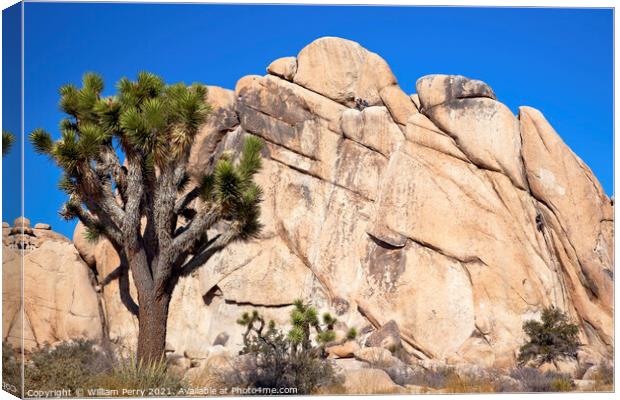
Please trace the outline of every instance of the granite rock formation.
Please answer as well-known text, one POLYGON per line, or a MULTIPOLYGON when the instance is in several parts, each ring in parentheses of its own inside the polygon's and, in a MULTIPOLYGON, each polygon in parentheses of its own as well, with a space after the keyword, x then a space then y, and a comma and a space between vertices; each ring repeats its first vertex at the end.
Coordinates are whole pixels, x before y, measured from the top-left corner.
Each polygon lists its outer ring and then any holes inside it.
MULTIPOLYGON (((367 335, 390 322, 412 358, 505 367, 515 364, 515 353, 525 339, 521 328, 523 321, 538 317, 543 307, 558 306, 579 324, 584 357, 609 356, 613 350, 613 205, 588 167, 571 151, 539 111, 523 106, 515 116, 486 83, 461 76, 433 75, 419 78, 414 95, 405 94, 384 59, 349 40, 326 37, 310 43, 295 57, 280 58, 268 66, 266 76, 245 76, 232 91, 210 86, 209 99, 215 109, 212 119, 202 130, 191 154, 194 179, 210 169, 220 153, 237 150, 245 135, 257 135, 266 142, 264 167, 257 178, 265 193, 262 221, 266 226, 259 240, 231 245, 178 285, 173 296, 167 341, 170 352, 196 359, 206 358, 215 342, 236 351, 241 343, 240 328, 234 323, 242 311, 254 308, 279 322, 285 322, 295 298, 308 299, 321 309, 334 310, 341 322, 367 335)), ((121 285, 131 286, 130 276, 102 282, 119 264, 108 242, 87 243, 79 226, 73 240, 78 251, 96 274, 102 296, 108 336, 116 342, 135 340, 137 323, 121 302, 121 285)), ((92 322, 97 321, 96 305, 92 301, 92 322)))
POLYGON ((17 347, 23 346, 25 351, 48 344, 52 345, 60 342, 79 338, 98 340, 102 338, 104 328, 99 300, 94 287, 94 277, 71 242, 63 236, 51 230, 48 224, 37 224, 32 228, 28 219, 19 217, 13 225, 3 224, 3 258, 2 262, 3 284, 3 326, 2 339, 17 347), (22 289, 24 294, 22 301, 22 289))

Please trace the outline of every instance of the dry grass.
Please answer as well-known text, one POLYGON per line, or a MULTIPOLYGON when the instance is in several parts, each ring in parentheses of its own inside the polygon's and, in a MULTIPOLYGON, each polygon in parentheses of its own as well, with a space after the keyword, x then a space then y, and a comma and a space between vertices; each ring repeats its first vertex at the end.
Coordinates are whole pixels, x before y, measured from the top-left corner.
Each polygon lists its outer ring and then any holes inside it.
POLYGON ((189 387, 203 387, 214 388, 219 392, 222 390, 230 390, 234 385, 227 381, 227 378, 220 372, 216 368, 212 368, 208 365, 203 367, 198 367, 198 369, 194 374, 190 373, 186 378, 189 387))
POLYGON ((163 360, 157 363, 147 364, 140 363, 134 356, 127 359, 122 359, 115 362, 110 370, 94 375, 90 380, 91 387, 118 391, 123 394, 123 390, 129 388, 145 391, 126 394, 129 396, 176 396, 181 388, 185 386, 181 378, 167 372, 166 364, 163 360), (153 390, 157 392, 148 392, 153 390))
POLYGON ((593 388, 594 391, 603 392, 614 392, 614 370, 610 363, 605 362, 600 364, 594 378, 595 382, 593 388))
POLYGON ((455 374, 453 374, 448 377, 445 388, 447 393, 490 393, 495 392, 495 388, 493 382, 489 380, 465 377, 461 377, 455 374))

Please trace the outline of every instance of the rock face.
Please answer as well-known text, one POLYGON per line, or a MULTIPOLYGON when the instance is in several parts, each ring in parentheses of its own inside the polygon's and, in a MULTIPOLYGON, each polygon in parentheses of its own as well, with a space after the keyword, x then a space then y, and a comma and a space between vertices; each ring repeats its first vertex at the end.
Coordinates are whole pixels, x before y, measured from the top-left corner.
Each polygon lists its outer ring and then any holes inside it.
POLYGON ((17 347, 21 347, 21 339, 23 335, 25 351, 35 347, 80 338, 97 340, 102 338, 103 326, 100 316, 98 299, 93 286, 92 273, 68 239, 50 230, 49 225, 37 224, 33 230, 28 219, 17 219, 12 227, 3 228, 3 339, 17 347), (22 278, 22 260, 23 262, 23 281, 22 278), (24 294, 22 302, 22 289, 24 294))
MULTIPOLYGON (((321 38, 305 47, 297 56, 274 60, 265 76, 244 76, 233 91, 210 87, 209 97, 216 117, 202 131, 192 153, 194 178, 211 167, 216 156, 226 150, 237 150, 245 135, 259 135, 266 143, 264 167, 257 178, 265 193, 261 216, 265 228, 259 240, 231 245, 178 286, 173 297, 168 338, 170 351, 194 353, 198 359, 224 332, 228 337, 225 347, 238 350, 242 335, 234 322, 242 311, 255 308, 280 322, 286 322, 294 298, 310 299, 319 309, 334 310, 339 320, 362 331, 379 329, 393 319, 405 349, 416 358, 446 360, 500 367, 514 366, 516 349, 524 342, 523 321, 538 317, 543 307, 558 306, 579 324, 583 349, 605 356, 613 352, 613 205, 590 170, 563 142, 539 111, 523 106, 516 117, 486 83, 459 76, 432 75, 419 79, 414 96, 403 93, 385 60, 356 43, 338 38, 321 38)), ((103 287, 107 322, 112 338, 135 337, 135 319, 121 308, 118 281, 103 287)), ((76 247, 101 278, 118 264, 113 251, 103 242, 94 247, 75 237, 76 247)))

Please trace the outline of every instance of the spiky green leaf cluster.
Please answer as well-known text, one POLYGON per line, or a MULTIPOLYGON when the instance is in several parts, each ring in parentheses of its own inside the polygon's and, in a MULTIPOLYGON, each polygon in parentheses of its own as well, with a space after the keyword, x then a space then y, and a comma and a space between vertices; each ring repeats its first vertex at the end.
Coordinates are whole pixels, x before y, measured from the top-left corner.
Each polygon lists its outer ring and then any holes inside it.
POLYGON ((201 185, 201 198, 207 202, 215 202, 219 207, 224 218, 238 221, 240 231, 239 238, 245 240, 255 237, 260 231, 262 227, 260 220, 260 203, 263 197, 262 189, 253 181, 255 175, 261 168, 261 152, 263 145, 261 140, 254 136, 248 136, 245 140, 243 149, 238 163, 234 162, 229 155, 225 154, 216 163, 213 174, 204 176, 201 185))
POLYGON ((118 95, 110 97, 102 97, 104 86, 103 80, 98 74, 88 73, 84 75, 81 89, 71 84, 60 87, 60 108, 69 116, 60 122, 61 139, 54 142, 50 134, 41 129, 37 129, 31 133, 30 139, 37 152, 49 155, 69 174, 75 175, 79 167, 98 157, 101 145, 111 143, 112 138, 117 137, 125 154, 137 152, 148 158, 152 158, 156 165, 161 166, 182 156, 192 143, 199 128, 205 121, 211 109, 206 101, 206 87, 196 84, 188 86, 181 83, 167 86, 162 79, 148 72, 140 72, 136 81, 132 81, 126 78, 121 79, 117 85, 118 95))
POLYGON ((305 335, 303 329, 299 326, 293 326, 289 332, 288 333, 288 337, 291 342, 296 345, 298 345, 302 343, 304 339, 305 335))
POLYGON ((244 312, 241 316, 237 321, 238 324, 243 326, 247 326, 251 324, 255 321, 260 317, 258 311, 254 310, 253 309, 252 313, 244 312))
POLYGON ((334 329, 337 319, 327 312, 322 315, 322 323, 320 322, 317 311, 315 308, 304 302, 300 299, 294 301, 294 307, 291 313, 291 320, 292 328, 289 332, 289 338, 294 345, 302 345, 307 349, 311 342, 311 329, 316 332, 315 340, 319 345, 323 346, 330 342, 332 342, 337 338, 334 329))
POLYGON ((346 335, 347 339, 352 340, 356 338, 357 336, 357 329, 354 327, 353 327, 348 330, 346 335))
POLYGON ((326 330, 328 331, 324 331, 317 334, 317 341, 323 345, 333 341, 336 339, 336 335, 334 331, 332 330, 326 330))
POLYGON ((3 156, 7 154, 11 148, 15 140, 15 139, 14 135, 9 132, 3 130, 2 135, 2 154, 3 156))
POLYGON ((296 300, 294 304, 294 308, 291 312, 291 322, 293 326, 302 326, 306 324, 311 326, 315 326, 319 324, 317 313, 316 309, 307 304, 300 300, 296 300))
POLYGON ((69 221, 75 219, 81 206, 75 199, 71 198, 70 200, 65 203, 62 207, 59 212, 60 215, 64 220, 69 221))
POLYGON ((103 226, 98 224, 95 225, 91 227, 86 227, 84 234, 85 239, 90 243, 94 243, 93 244, 97 243, 104 234, 105 230, 103 226))

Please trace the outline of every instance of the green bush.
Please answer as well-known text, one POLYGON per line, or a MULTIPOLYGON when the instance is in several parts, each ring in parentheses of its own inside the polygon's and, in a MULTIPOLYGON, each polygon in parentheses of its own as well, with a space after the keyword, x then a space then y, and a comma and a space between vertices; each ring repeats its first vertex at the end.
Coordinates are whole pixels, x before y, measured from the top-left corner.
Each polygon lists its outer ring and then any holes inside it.
POLYGON ((578 326, 569 322, 568 316, 556 308, 553 307, 549 308, 545 308, 542 313, 542 322, 534 320, 526 321, 523 325, 523 329, 529 338, 528 342, 521 347, 518 358, 519 365, 523 366, 532 361, 536 367, 548 362, 552 362, 556 360, 568 358, 577 358, 577 351, 580 344, 578 340, 578 326))
MULTIPOLYGON (((238 323, 247 327, 243 337, 244 347, 241 353, 249 356, 250 362, 244 375, 236 374, 234 383, 252 387, 271 388, 297 388, 297 394, 311 394, 319 388, 335 383, 336 379, 332 365, 326 360, 325 345, 335 340, 335 333, 333 327, 336 321, 329 313, 324 314, 321 323, 314 308, 297 300, 291 315, 292 329, 286 334, 276 327, 272 320, 267 325, 262 316, 256 312, 243 314, 238 323), (310 337, 312 329, 315 333, 314 340, 310 337)), ((355 337, 356 331, 350 330, 346 337, 355 337)))
POLYGON ((57 390, 68 389, 73 392, 77 389, 82 389, 90 387, 90 378, 95 374, 109 370, 112 364, 111 358, 101 351, 95 349, 93 342, 84 340, 63 343, 53 347, 47 346, 31 353, 26 364, 24 373, 25 377, 25 390, 57 390))
MULTIPOLYGON (((117 390, 119 395, 128 395, 123 389, 134 390, 133 394, 138 396, 137 390, 144 390, 153 389, 157 392, 144 394, 158 396, 177 395, 179 390, 183 387, 183 381, 178 377, 167 373, 165 361, 148 365, 137 362, 135 357, 117 360, 108 352, 100 351, 91 341, 77 340, 79 341, 62 343, 54 347, 47 346, 31 353, 25 366, 25 390, 61 390, 66 389, 75 394, 77 389, 82 389, 84 395, 89 395, 89 390, 103 389, 111 391, 117 390)), ((11 347, 3 344, 3 364, 4 372, 19 377, 18 365, 7 356, 12 353, 5 351, 11 347)))

